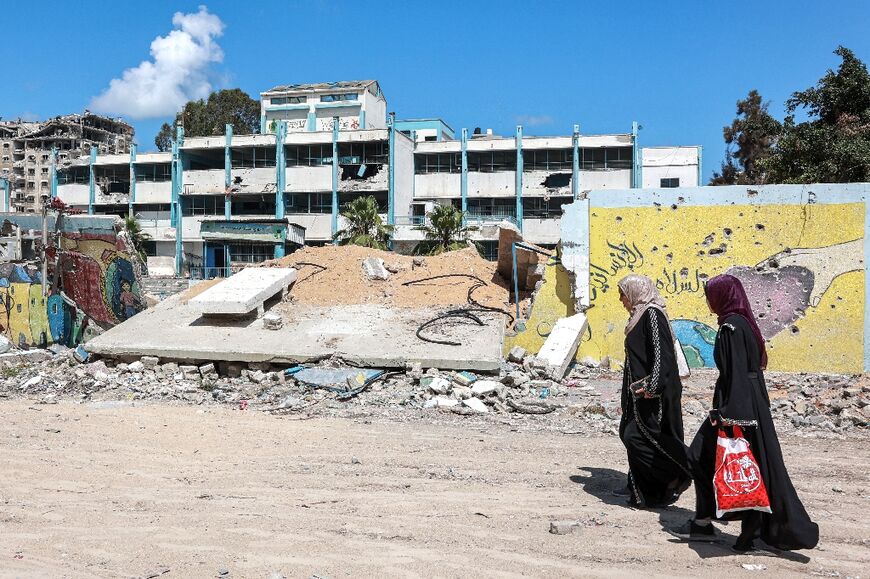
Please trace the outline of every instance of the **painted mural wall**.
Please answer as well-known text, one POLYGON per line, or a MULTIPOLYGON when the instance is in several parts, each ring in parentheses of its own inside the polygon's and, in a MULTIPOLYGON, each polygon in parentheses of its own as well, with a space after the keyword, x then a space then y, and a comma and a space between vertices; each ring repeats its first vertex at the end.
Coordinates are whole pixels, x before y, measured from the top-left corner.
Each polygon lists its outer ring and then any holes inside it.
POLYGON ((52 287, 55 276, 53 262, 48 274, 47 295, 43 295, 41 272, 34 266, 17 263, 0 263, 0 331, 19 348, 44 347, 53 343, 74 345, 103 330, 120 323, 144 309, 145 303, 140 285, 139 270, 125 235, 117 233, 110 219, 107 226, 95 227, 93 220, 85 222, 88 227, 65 227, 58 256, 59 272, 59 288, 52 287))
POLYGON ((847 373, 861 373, 865 365, 865 206, 863 185, 772 186, 759 189, 708 187, 652 192, 648 190, 591 191, 588 199, 569 205, 563 219, 560 257, 548 265, 545 280, 524 331, 506 339, 506 351, 515 344, 537 353, 546 338, 548 328, 578 305, 588 305, 589 328, 576 357, 622 361, 626 313, 619 301, 616 283, 625 275, 636 272, 652 278, 665 298, 674 326, 692 367, 714 367, 712 352, 718 324, 706 305, 703 290, 706 279, 725 272, 742 279, 769 349, 771 370, 847 373))
POLYGON ((589 297, 592 307, 588 312, 591 334, 581 348, 581 355, 622 359, 625 312, 618 300, 617 280, 633 271, 651 277, 668 303, 669 312, 691 366, 713 366, 712 350, 718 324, 706 305, 703 290, 705 280, 722 273, 731 273, 743 281, 763 334, 768 343, 771 369, 787 371, 861 372, 863 368, 864 316, 864 203, 837 204, 751 205, 591 208, 589 220, 589 297))

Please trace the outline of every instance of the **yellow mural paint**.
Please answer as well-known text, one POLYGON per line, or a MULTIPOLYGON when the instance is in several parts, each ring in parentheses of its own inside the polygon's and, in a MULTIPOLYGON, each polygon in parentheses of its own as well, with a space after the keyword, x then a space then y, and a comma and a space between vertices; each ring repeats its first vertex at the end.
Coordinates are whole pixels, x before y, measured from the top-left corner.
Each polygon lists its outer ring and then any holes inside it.
POLYGON ((590 294, 592 307, 588 313, 592 338, 581 346, 580 355, 622 357, 624 336, 622 330, 627 314, 619 302, 616 284, 622 276, 636 272, 653 278, 665 298, 682 343, 696 355, 696 361, 710 365, 716 321, 707 308, 703 292, 703 280, 722 273, 732 272, 743 280, 763 332, 770 343, 770 369, 788 371, 861 372, 863 365, 863 332, 864 292, 863 255, 864 204, 710 206, 590 208, 590 294))
POLYGON ((505 341, 505 353, 516 345, 520 346, 531 352, 538 352, 556 321, 563 317, 573 315, 573 302, 571 296, 571 283, 568 271, 554 260, 546 265, 543 279, 544 283, 535 300, 529 318, 526 322, 526 330, 513 337, 507 337, 505 341))

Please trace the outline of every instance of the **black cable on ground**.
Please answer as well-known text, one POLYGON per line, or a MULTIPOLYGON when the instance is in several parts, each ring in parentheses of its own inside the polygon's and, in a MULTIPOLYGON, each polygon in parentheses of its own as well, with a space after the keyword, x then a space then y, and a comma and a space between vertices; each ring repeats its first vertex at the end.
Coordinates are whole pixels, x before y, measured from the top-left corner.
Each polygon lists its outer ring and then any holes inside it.
POLYGON ((440 320, 450 318, 466 318, 481 326, 485 325, 481 319, 467 310, 451 310, 432 319, 420 325, 416 332, 416 336, 420 339, 427 342, 445 345, 460 346, 461 342, 456 342, 445 340, 438 340, 422 336, 421 332, 434 323, 440 320))
POLYGON ((297 280, 296 284, 303 282, 328 269, 327 267, 312 262, 308 262, 300 261, 291 265, 294 266, 310 266, 320 268, 320 269, 312 273, 301 280, 297 280))
POLYGON ((427 281, 438 279, 448 278, 455 277, 461 277, 466 278, 473 279, 487 286, 486 282, 481 279, 477 276, 470 274, 464 274, 458 273, 456 274, 445 274, 433 276, 405 282, 401 285, 407 286, 427 281))

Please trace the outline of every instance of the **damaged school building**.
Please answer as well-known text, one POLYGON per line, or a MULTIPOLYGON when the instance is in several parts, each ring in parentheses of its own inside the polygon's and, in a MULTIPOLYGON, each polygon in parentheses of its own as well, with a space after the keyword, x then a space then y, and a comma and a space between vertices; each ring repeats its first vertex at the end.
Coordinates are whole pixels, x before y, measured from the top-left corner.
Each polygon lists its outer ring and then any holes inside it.
POLYGON ((499 137, 488 130, 455 131, 441 119, 395 120, 377 80, 278 86, 261 94, 261 134, 235 136, 230 125, 222 135, 187 137, 180 126, 171 153, 137 153, 135 146, 127 153, 91 155, 57 171, 57 197, 89 214, 135 215, 150 240, 147 246, 149 273, 207 278, 226 274, 231 267, 277 258, 301 246, 327 244, 343 224, 340 208, 355 197, 374 196, 386 222, 395 226, 393 249, 408 254, 423 237, 417 228, 436 204, 451 204, 466 211, 469 224, 479 228, 472 234, 488 258, 495 259, 498 251, 498 223, 509 221, 528 241, 551 249, 558 241, 562 207, 590 188, 690 187, 699 184, 701 162, 700 147, 640 147, 636 123, 624 134, 582 135, 577 125, 569 135, 550 137, 526 136, 520 126, 513 135, 499 137))

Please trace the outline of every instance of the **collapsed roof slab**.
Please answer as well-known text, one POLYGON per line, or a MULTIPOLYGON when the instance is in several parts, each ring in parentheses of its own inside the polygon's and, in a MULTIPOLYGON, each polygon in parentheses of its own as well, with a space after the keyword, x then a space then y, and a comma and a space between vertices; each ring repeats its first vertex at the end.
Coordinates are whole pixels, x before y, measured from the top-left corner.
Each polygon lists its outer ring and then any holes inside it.
POLYGON ((218 319, 202 317, 198 308, 185 301, 185 294, 178 294, 142 312, 88 342, 85 347, 90 353, 116 358, 135 358, 148 355, 173 360, 247 362, 269 362, 277 364, 307 363, 336 355, 358 366, 381 368, 403 368, 409 363, 420 363, 423 368, 432 368, 496 372, 501 366, 504 322, 501 314, 477 313, 485 326, 448 321, 439 327, 430 327, 425 331, 436 339, 460 342, 460 347, 422 341, 415 334, 420 325, 439 314, 442 310, 391 308, 370 304, 326 307, 315 307, 279 303, 269 311, 281 314, 284 322, 280 330, 265 330, 262 318, 218 319))

